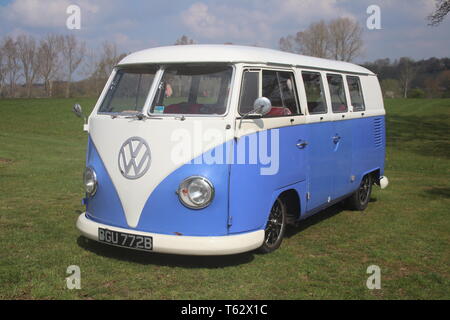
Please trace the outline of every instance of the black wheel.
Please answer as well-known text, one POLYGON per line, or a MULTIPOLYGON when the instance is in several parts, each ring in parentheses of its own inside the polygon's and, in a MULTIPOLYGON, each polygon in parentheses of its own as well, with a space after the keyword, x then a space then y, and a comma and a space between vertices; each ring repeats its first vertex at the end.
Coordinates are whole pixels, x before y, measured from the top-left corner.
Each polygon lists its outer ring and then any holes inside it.
POLYGON ((259 247, 259 252, 264 253, 269 253, 277 249, 281 244, 285 232, 286 224, 286 207, 284 203, 278 198, 271 209, 268 220, 266 225, 264 242, 260 248, 259 247))
POLYGON ((372 182, 372 177, 370 174, 366 174, 368 175, 364 176, 357 191, 351 196, 349 197, 347 202, 350 208, 354 210, 362 211, 366 209, 368 205, 370 199, 372 188, 373 180, 372 182))

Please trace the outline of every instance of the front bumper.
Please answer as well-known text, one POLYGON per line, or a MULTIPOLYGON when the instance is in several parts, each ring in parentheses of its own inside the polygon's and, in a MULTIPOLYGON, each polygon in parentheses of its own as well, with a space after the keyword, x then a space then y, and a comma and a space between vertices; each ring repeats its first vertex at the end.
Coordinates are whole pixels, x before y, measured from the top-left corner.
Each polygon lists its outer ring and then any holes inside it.
POLYGON ((131 233, 138 235, 149 236, 153 237, 153 252, 189 255, 222 255, 235 254, 250 251, 260 247, 263 243, 264 239, 264 229, 242 234, 223 236, 184 236, 150 233, 115 227, 98 223, 87 218, 84 212, 78 218, 76 225, 84 237, 98 241, 98 228, 102 228, 120 232, 131 233))

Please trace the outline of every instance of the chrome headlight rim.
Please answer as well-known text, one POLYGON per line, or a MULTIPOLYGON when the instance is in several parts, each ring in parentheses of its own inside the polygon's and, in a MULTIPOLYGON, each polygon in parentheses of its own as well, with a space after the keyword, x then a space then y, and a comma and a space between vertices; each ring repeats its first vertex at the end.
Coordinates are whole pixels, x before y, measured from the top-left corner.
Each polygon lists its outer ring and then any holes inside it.
MULTIPOLYGON (((191 176, 183 180, 180 184, 176 193, 177 193, 179 199, 182 204, 186 207, 190 209, 198 210, 203 209, 207 207, 211 204, 214 199, 215 195, 215 189, 211 181, 206 178, 202 176, 194 175, 196 176, 191 176), (196 204, 191 201, 189 202, 185 201, 182 194, 182 190, 196 180, 199 180, 205 183, 209 188, 210 196, 208 200, 204 203, 200 205, 196 204)), ((188 197, 189 199, 189 194, 188 197)))
POLYGON ((83 176, 83 180, 86 193, 91 197, 95 195, 97 190, 98 182, 96 173, 94 169, 90 166, 88 166, 87 168, 86 166, 83 176), (88 190, 87 181, 86 176, 89 171, 92 176, 93 186, 91 191, 88 190))

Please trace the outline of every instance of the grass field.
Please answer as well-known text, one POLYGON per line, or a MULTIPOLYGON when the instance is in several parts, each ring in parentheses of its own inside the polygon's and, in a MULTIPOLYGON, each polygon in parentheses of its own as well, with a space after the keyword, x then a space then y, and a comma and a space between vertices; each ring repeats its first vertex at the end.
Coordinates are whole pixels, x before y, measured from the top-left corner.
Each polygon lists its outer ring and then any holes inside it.
MULTIPOLYGON (((375 187, 370 205, 364 213, 348 211, 337 205, 305 221, 296 229, 291 229, 280 250, 268 255, 251 253, 224 257, 197 257, 150 254, 119 249, 85 241, 75 227, 75 222, 82 209, 83 188, 81 176, 84 168, 86 139, 81 120, 70 114, 74 99, 0 100, 0 298, 9 299, 244 299, 450 299, 450 129, 450 100, 387 100, 387 161, 386 174, 390 180, 389 188, 382 191, 375 187), (67 290, 66 285, 66 267, 77 264, 81 269, 81 290, 67 290), (381 290, 368 290, 366 268, 374 263, 381 268, 381 290)), ((95 102, 91 99, 77 99, 87 111, 95 102)))

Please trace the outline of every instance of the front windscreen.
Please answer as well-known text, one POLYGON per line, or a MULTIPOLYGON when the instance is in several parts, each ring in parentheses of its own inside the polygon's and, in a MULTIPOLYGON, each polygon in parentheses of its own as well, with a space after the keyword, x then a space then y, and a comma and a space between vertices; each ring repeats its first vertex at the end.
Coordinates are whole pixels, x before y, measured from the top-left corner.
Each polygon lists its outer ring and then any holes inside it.
POLYGON ((223 65, 219 66, 179 65, 174 65, 166 68, 153 101, 150 112, 154 114, 172 114, 195 115, 220 115, 225 114, 230 90, 230 86, 232 75, 232 67, 223 65))
POLYGON ((119 69, 109 87, 105 97, 99 109, 99 112, 114 113, 129 113, 142 112, 146 100, 157 70, 157 67, 144 67, 142 68, 128 68, 119 69))

